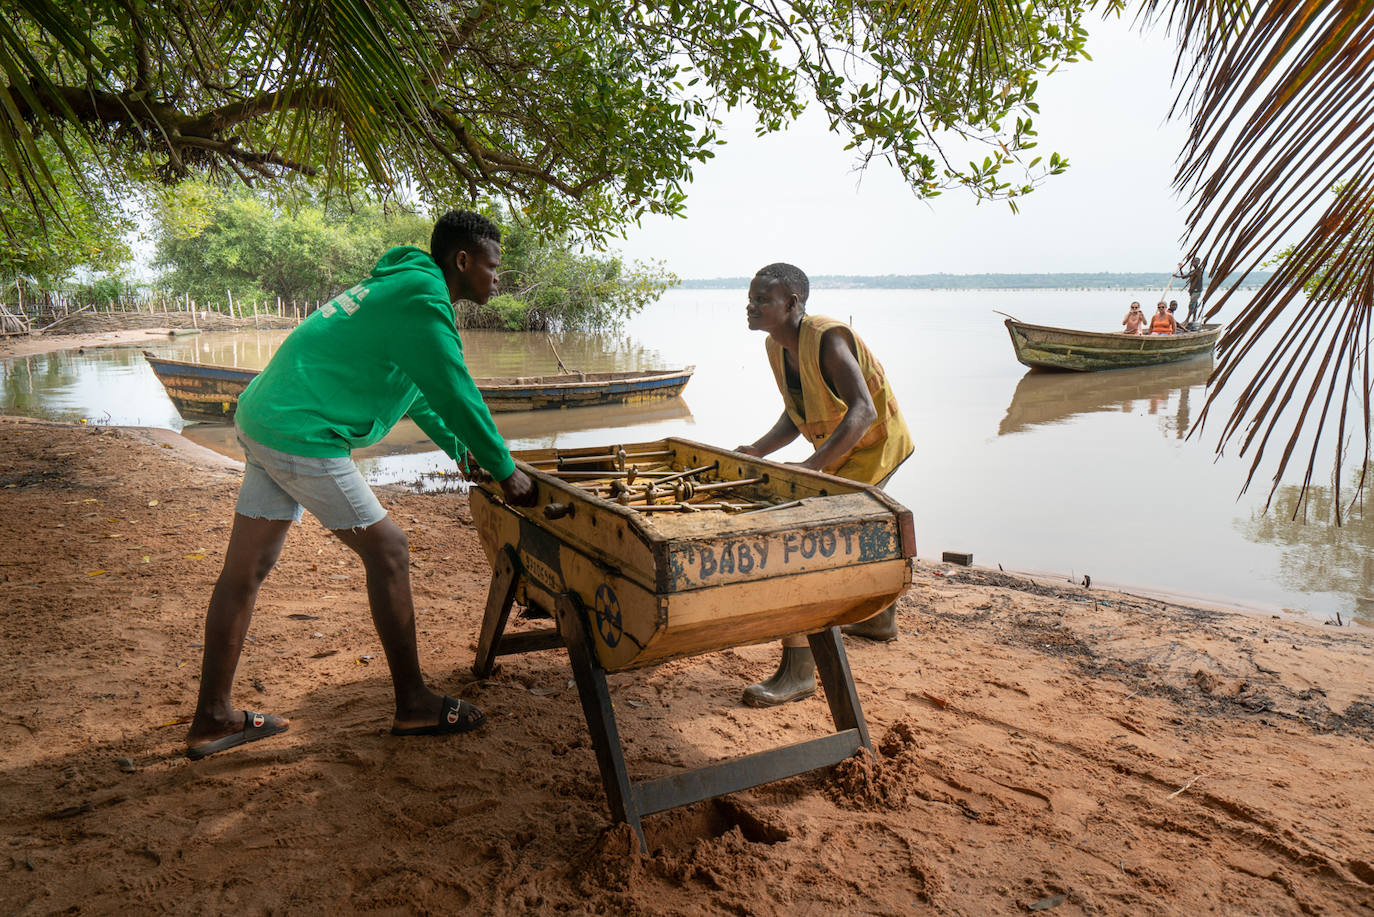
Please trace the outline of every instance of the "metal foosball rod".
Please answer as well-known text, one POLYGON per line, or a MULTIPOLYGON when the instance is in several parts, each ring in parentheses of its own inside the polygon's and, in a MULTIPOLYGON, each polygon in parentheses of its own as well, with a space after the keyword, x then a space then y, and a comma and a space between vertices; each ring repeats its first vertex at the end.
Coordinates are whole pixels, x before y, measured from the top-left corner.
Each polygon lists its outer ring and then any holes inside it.
POLYGON ((705 472, 719 469, 719 459, 709 465, 687 470, 662 478, 656 480, 655 484, 661 484, 680 479, 685 479, 705 472))
MULTIPOLYGON (((647 493, 650 485, 631 486, 624 484, 619 480, 614 480, 609 483, 598 481, 575 482, 575 485, 592 495, 610 499, 617 499, 623 494, 634 496, 642 495, 647 493)), ((662 495, 671 495, 672 491, 666 488, 662 491, 662 495)))
MULTIPOLYGON (((597 492, 605 491, 616 498, 624 492, 632 495, 643 494, 656 489, 658 483, 651 479, 641 483, 633 483, 633 479, 627 478, 623 479, 615 478, 608 481, 599 480, 582 482, 575 482, 578 486, 597 492)), ((664 487, 661 492, 668 494, 672 493, 672 488, 664 487)))
POLYGON ((753 513, 790 508, 802 505, 804 502, 803 498, 787 502, 775 504, 766 504, 756 509, 752 509, 747 512, 753 513))
MULTIPOLYGON (((677 503, 690 503, 699 496, 708 493, 717 496, 743 487, 765 482, 765 477, 752 478, 703 484, 688 480, 675 481, 670 489, 660 481, 650 481, 641 487, 626 483, 613 482, 608 489, 617 497, 624 493, 629 493, 632 497, 642 494, 648 504, 654 504, 659 496, 670 497, 677 503)), ((747 502, 752 502, 752 498, 745 497, 747 502)))
MULTIPOLYGON (((646 496, 651 491, 662 487, 664 497, 675 494, 675 490, 663 486, 674 481, 681 483, 691 476, 718 469, 719 465, 718 461, 709 465, 647 480, 644 485, 636 485, 628 482, 635 480, 627 471, 625 481, 613 480, 607 485, 610 497, 622 505, 630 505, 637 497, 646 496)), ((607 473, 600 476, 604 478, 619 478, 619 474, 607 473)), ((578 472, 565 472, 563 476, 583 474, 578 472)), ((654 498, 647 498, 645 502, 652 503, 654 498)), ((724 482, 731 484, 735 482, 724 482)))
POLYGON ((643 469, 633 466, 628 469, 584 471, 548 470, 541 472, 561 479, 570 480, 588 480, 626 478, 633 479, 638 477, 653 478, 656 485, 690 477, 708 471, 716 470, 719 466, 718 460, 710 465, 678 472, 643 469))
POLYGON ((615 462, 622 458, 626 460, 635 459, 660 458, 672 457, 676 454, 671 451, 652 451, 648 452, 624 453, 622 457, 621 453, 611 453, 595 455, 559 457, 541 460, 542 463, 555 463, 560 466, 569 465, 594 464, 601 462, 615 462))
POLYGON ((669 472, 630 469, 630 470, 574 471, 552 470, 541 472, 562 479, 582 479, 586 480, 634 477, 662 476, 667 475, 669 480, 675 479, 680 475, 669 472))
POLYGON ((674 485, 674 491, 677 498, 680 502, 690 501, 695 495, 711 492, 722 492, 766 482, 767 478, 762 477, 723 481, 708 483, 700 483, 692 481, 680 481, 674 485))
POLYGON ((535 459, 529 463, 536 465, 555 464, 562 464, 570 462, 582 463, 601 462, 615 462, 618 457, 628 455, 622 446, 616 445, 605 448, 606 452, 583 455, 565 455, 555 450, 553 455, 535 459))
POLYGON ((694 487, 698 493, 752 485, 766 482, 768 478, 762 477, 750 478, 703 484, 695 484, 694 487))
POLYGON ((687 513, 717 510, 715 511, 738 512, 754 511, 770 505, 756 502, 746 503, 727 503, 723 502, 694 504, 685 502, 665 504, 628 504, 629 508, 639 512, 651 513, 656 512, 672 512, 687 513))

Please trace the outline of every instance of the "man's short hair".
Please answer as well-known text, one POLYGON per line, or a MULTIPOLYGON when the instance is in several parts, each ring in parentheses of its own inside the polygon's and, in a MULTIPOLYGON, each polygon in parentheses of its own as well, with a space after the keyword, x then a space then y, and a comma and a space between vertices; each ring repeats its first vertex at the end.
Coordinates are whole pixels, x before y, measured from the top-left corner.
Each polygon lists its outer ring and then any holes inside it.
POLYGON ((470 251, 483 239, 499 243, 501 239, 500 230, 491 220, 476 212, 464 210, 451 210, 444 214, 436 221, 431 238, 431 255, 437 264, 444 265, 455 252, 463 250, 470 251))
POLYGON ((788 292, 797 296, 804 309, 806 303, 809 296, 809 280, 806 274, 799 268, 793 265, 785 263, 772 263, 758 270, 755 276, 770 282, 784 285, 788 292))

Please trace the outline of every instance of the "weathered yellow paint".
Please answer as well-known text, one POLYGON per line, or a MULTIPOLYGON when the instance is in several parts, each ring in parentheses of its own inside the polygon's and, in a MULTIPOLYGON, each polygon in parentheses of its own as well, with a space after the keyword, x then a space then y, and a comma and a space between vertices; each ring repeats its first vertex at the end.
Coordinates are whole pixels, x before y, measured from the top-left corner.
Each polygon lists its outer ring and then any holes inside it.
MULTIPOLYGON (((598 659, 607 670, 614 671, 857 621, 875 614, 896 598, 910 581, 909 559, 915 552, 909 512, 878 489, 672 437, 661 441, 575 450, 535 450, 516 454, 518 463, 535 481, 538 499, 531 509, 512 508, 501 501, 499 487, 489 483, 471 491, 471 508, 483 546, 492 562, 509 545, 521 565, 516 599, 551 609, 560 594, 575 594, 586 612, 598 659), (560 457, 599 456, 622 449, 627 453, 670 452, 664 464, 677 471, 719 462, 719 471, 705 478, 715 481, 767 477, 767 482, 749 486, 751 498, 798 505, 758 513, 730 514, 718 511, 644 514, 601 497, 546 472, 560 457), (542 510, 550 504, 573 509, 557 518, 547 518, 542 510)), ((614 461, 576 464, 578 471, 611 471, 614 461)))

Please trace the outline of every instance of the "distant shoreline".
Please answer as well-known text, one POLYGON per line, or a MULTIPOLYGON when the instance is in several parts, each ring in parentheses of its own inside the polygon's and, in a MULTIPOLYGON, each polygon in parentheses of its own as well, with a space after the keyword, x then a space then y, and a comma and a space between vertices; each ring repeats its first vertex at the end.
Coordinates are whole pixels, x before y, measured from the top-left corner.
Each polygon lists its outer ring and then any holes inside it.
MULTIPOLYGON (((1168 273, 1105 273, 1061 273, 1027 274, 1012 273, 884 275, 817 275, 810 278, 813 289, 1014 290, 1164 290, 1172 280, 1168 273)), ((684 279, 678 285, 679 289, 747 289, 750 277, 684 279)), ((1250 275, 1240 289, 1256 289, 1271 276, 1267 272, 1250 275)), ((1173 277, 1172 293, 1187 294, 1182 280, 1173 277)))

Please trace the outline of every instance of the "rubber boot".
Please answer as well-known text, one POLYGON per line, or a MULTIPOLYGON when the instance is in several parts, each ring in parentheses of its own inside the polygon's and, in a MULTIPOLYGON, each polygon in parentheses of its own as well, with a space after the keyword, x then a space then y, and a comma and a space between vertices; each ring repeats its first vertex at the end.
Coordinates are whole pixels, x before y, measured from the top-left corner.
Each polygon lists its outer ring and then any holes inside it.
POLYGON ((815 663, 810 646, 794 647, 784 646, 782 658, 778 668, 772 677, 761 683, 752 685, 746 688, 743 695, 743 703, 753 707, 769 707, 803 699, 814 694, 816 689, 815 663))
POLYGON ((842 626, 841 630, 843 634, 855 636, 881 642, 887 642, 897 639, 898 633, 895 618, 895 603, 878 614, 866 620, 852 624, 842 626))

